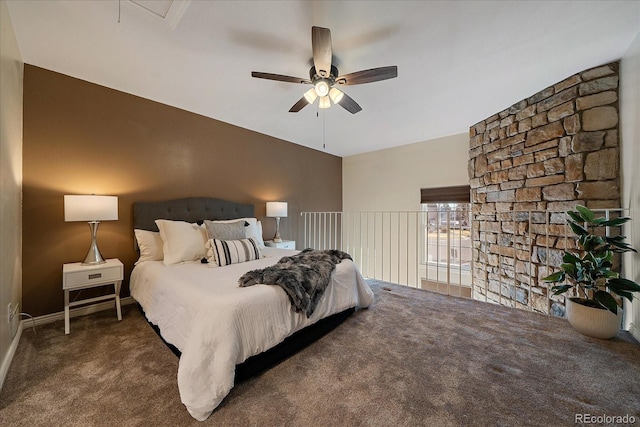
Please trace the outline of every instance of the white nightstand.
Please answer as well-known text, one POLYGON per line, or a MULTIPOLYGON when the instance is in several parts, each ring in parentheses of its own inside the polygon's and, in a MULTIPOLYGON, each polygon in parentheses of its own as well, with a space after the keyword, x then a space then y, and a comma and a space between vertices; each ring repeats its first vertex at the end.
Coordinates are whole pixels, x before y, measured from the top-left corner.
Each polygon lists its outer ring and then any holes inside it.
POLYGON ((288 240, 284 240, 281 242, 273 242, 273 240, 268 240, 264 242, 266 246, 270 247, 274 247, 282 249, 288 249, 295 250, 296 242, 294 241, 288 240))
POLYGON ((79 262, 66 264, 63 265, 63 283, 64 297, 65 319, 65 334, 69 334, 70 330, 69 319, 69 308, 75 306, 110 299, 115 299, 118 320, 122 320, 121 311, 120 298, 119 294, 124 272, 123 263, 117 259, 108 259, 105 263, 94 265, 83 265, 79 262), (107 295, 70 302, 69 301, 69 291, 84 289, 100 286, 109 285, 114 284, 114 293, 107 295))

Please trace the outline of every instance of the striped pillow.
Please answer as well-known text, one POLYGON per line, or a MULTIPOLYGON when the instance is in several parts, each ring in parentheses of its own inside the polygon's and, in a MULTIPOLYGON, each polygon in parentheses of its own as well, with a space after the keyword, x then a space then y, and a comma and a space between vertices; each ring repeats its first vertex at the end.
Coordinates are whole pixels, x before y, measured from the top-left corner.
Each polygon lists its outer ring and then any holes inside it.
POLYGON ((228 240, 210 239, 207 243, 208 251, 207 256, 209 263, 219 266, 223 266, 255 260, 263 257, 256 241, 252 238, 237 240, 228 240))

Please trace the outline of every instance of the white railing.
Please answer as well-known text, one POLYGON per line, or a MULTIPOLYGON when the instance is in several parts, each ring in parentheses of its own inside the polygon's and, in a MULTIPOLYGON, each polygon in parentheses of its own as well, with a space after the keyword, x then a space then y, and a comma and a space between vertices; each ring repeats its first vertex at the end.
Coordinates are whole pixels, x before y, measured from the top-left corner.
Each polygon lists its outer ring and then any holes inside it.
POLYGON ((365 277, 397 283, 413 287, 436 290, 457 295, 470 294, 460 288, 471 289, 471 245, 470 212, 469 205, 464 205, 464 209, 457 210, 445 209, 433 209, 422 211, 384 212, 302 212, 304 227, 303 246, 318 249, 336 248, 349 253, 365 277))
MULTIPOLYGON (((564 297, 551 295, 548 284, 541 279, 559 267, 564 249, 575 248, 575 241, 567 224, 565 211, 485 211, 477 204, 473 213, 470 205, 458 205, 458 209, 449 209, 444 205, 422 211, 386 212, 303 212, 304 233, 303 246, 318 249, 339 249, 349 253, 365 277, 460 296, 465 296, 484 301, 534 311, 563 315, 564 297)), ((623 209, 593 210, 600 216, 611 218, 622 215, 623 209)), ((605 234, 613 235, 621 231, 608 227, 605 234)))

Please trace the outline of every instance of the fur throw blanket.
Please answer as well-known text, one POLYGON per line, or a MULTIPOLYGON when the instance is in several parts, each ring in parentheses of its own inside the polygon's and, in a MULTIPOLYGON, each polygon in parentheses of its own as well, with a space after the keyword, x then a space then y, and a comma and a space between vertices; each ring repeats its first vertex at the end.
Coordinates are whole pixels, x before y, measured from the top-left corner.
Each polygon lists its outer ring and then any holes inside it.
POLYGON ((279 285, 287 293, 293 308, 297 312, 304 312, 307 318, 311 316, 330 281, 332 273, 337 265, 344 259, 352 260, 350 254, 337 250, 320 250, 306 249, 296 255, 284 257, 272 266, 262 269, 253 270, 246 273, 239 279, 240 286, 244 287, 259 284, 279 285))

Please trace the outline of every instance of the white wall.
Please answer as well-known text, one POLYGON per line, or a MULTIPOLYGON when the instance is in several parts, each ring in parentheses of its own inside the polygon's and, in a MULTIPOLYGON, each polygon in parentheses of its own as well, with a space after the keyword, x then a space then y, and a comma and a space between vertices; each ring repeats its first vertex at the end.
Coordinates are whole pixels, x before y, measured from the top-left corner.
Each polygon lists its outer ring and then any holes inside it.
MULTIPOLYGON (((467 185, 469 181, 467 169, 468 159, 469 135, 465 133, 393 148, 356 155, 343 158, 343 211, 348 213, 361 212, 387 212, 420 211, 421 188, 467 185)), ((420 279, 417 236, 410 233, 418 231, 419 217, 415 214, 346 215, 342 229, 348 228, 345 250, 353 256, 365 276, 419 287, 420 279), (357 247, 367 248, 358 252, 357 247)))
POLYGON ((467 185, 469 181, 467 169, 469 144, 469 137, 467 132, 460 134, 388 149, 351 156, 343 158, 343 212, 394 211, 414 211, 420 209, 420 188, 467 185))
MULTIPOLYGON (((622 206, 629 209, 629 214, 633 220, 626 227, 625 232, 628 242, 635 248, 640 251, 640 166, 640 113, 640 32, 634 40, 621 60, 620 73, 620 113, 621 147, 622 201, 622 206)), ((640 294, 636 293, 633 304, 625 304, 625 323, 636 339, 640 340, 640 294)), ((623 276, 640 284, 640 254, 626 254, 623 276)))
POLYGON ((0 363, 0 389, 11 361, 13 336, 16 324, 15 320, 12 328, 7 321, 7 307, 9 303, 21 305, 22 285, 22 209, 22 129, 23 83, 23 64, 10 18, 6 2, 0 0, 0 91, 2 95, 0 99, 0 363))

